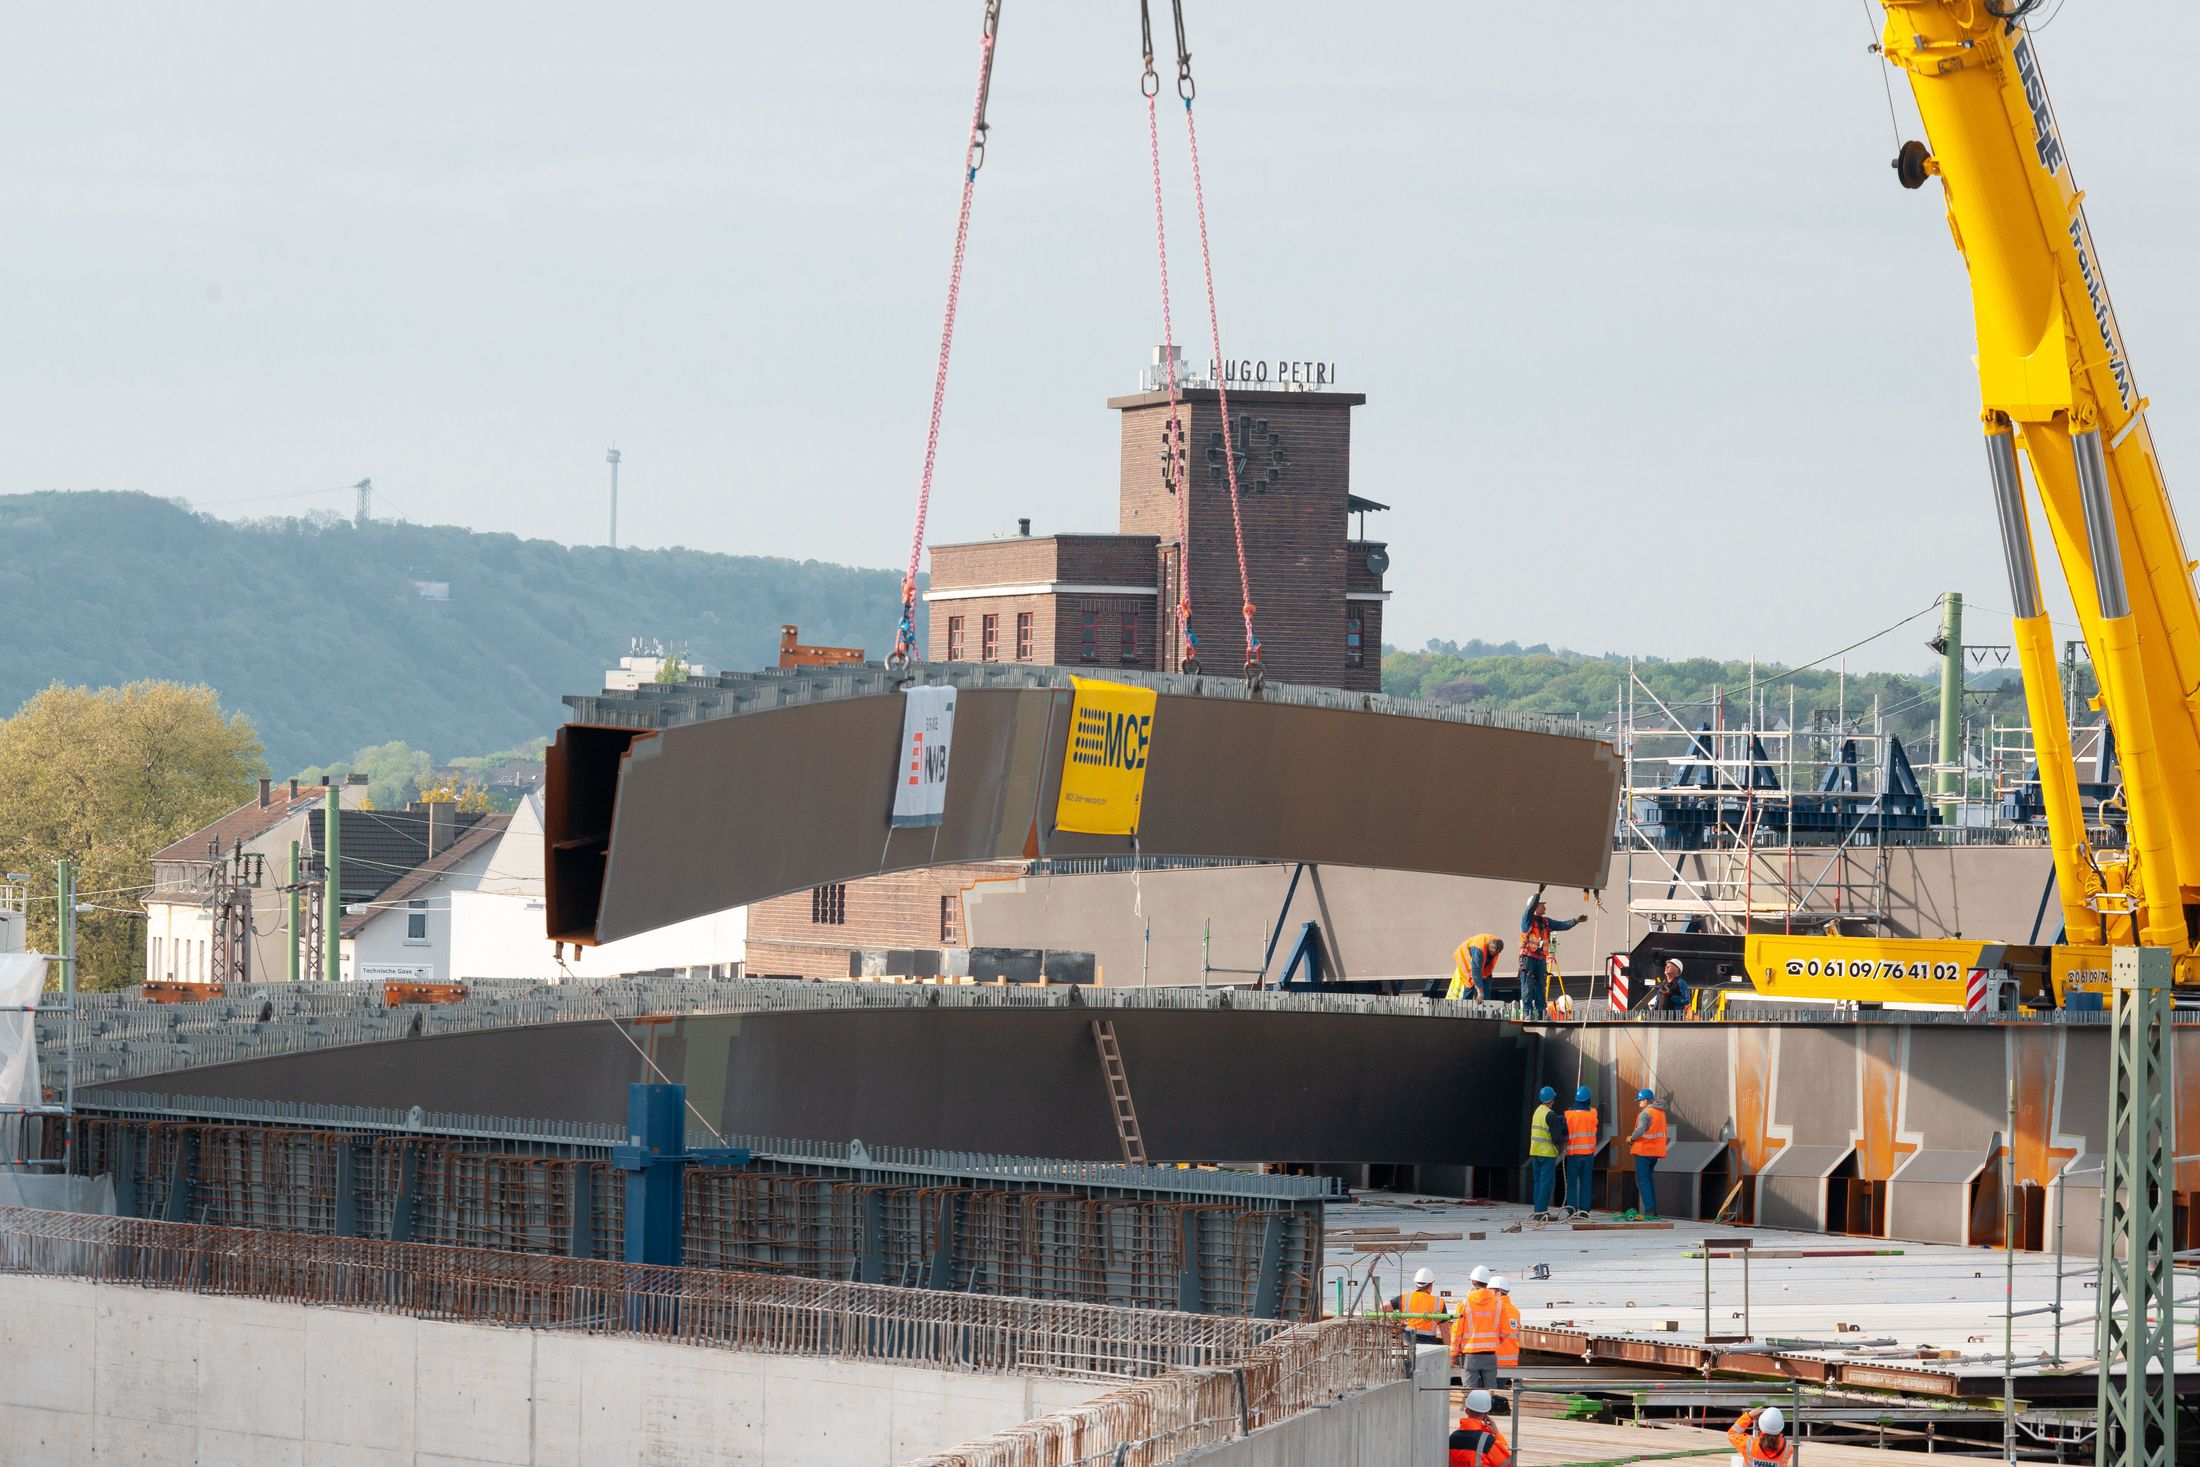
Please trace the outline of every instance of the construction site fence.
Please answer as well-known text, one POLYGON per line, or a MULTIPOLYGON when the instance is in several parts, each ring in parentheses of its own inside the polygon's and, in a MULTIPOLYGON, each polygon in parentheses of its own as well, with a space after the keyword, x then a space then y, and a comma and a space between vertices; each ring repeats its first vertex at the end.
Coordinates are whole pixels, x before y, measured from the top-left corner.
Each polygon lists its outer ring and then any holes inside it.
POLYGON ((756 1353, 818 1357, 977 1373, 1097 1379, 1145 1379, 1171 1371, 1249 1362, 1290 1326, 1254 1320, 666 1267, 74 1214, 0 1208, 0 1273, 85 1280, 303 1305, 322 1305, 423 1319, 641 1338, 756 1353))
POLYGON ((1160 1467, 1358 1393, 1411 1377, 1411 1356, 1396 1325, 1368 1319, 1333 1319, 1292 1328, 1255 1346, 1245 1361, 1220 1367, 1187 1368, 1116 1389, 1092 1401, 1008 1429, 948 1451, 919 1459, 906 1467, 1160 1467))
MULTIPOLYGON (((809 1173, 762 1166, 688 1167, 684 1173, 683 1257, 691 1265, 734 1271, 1172 1311, 1301 1320, 1315 1317, 1324 1212, 1320 1202, 1121 1195, 1051 1184, 1021 1186, 844 1169, 809 1173)), ((437 1244, 582 1260, 613 1260, 625 1255, 626 1177, 606 1155, 525 1153, 462 1137, 80 1114, 66 1161, 71 1172, 112 1178, 118 1212, 130 1217, 328 1237, 437 1244)), ((63 1155, 64 1124, 47 1119, 46 1151, 63 1155)))

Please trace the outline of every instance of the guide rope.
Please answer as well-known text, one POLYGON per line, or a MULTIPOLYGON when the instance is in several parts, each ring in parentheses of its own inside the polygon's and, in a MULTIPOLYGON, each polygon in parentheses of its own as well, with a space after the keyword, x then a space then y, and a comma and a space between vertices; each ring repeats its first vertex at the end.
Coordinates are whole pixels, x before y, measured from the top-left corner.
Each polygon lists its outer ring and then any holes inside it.
POLYGON ((1162 455, 1164 488, 1175 500, 1177 527, 1177 624, 1179 632, 1179 670, 1195 675, 1199 672, 1197 636, 1193 626, 1188 504, 1190 490, 1177 380, 1158 135, 1157 98, 1160 84, 1155 65, 1148 0, 1140 0, 1144 66, 1140 84, 1148 116, 1164 346, 1163 368, 1169 400, 1169 415, 1162 455))
POLYGON ((1251 597, 1234 438, 1225 385, 1210 243, 1193 106, 1196 90, 1184 28, 1182 0, 1173 0, 1178 56, 1178 91, 1184 106, 1214 362, 1225 466, 1240 579, 1245 637, 1245 672, 1248 685, 1257 692, 1264 685, 1261 644, 1255 630, 1255 605, 1251 597))
POLYGON ((984 163, 988 128, 986 112, 1002 0, 985 0, 979 72, 971 127, 965 155, 965 179, 961 195, 938 363, 908 565, 902 586, 902 611, 888 665, 896 670, 908 667, 915 650, 914 620, 917 578, 922 555, 961 281, 964 266, 975 181, 984 163))

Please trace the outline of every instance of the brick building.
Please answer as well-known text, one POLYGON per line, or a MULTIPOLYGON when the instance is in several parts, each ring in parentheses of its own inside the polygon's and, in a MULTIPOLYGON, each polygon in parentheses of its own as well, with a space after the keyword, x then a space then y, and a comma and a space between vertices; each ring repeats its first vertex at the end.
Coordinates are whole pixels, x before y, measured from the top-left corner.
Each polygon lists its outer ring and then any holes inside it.
MULTIPOLYGON (((1164 472, 1170 400, 1164 388, 1109 400, 1120 419, 1118 531, 1031 536, 1027 520, 1013 537, 930 548, 929 655, 935 661, 1019 661, 1072 667, 1182 670, 1175 618, 1182 564, 1175 489, 1164 472)), ((1387 507, 1350 493, 1351 411, 1365 395, 1321 390, 1261 390, 1229 391, 1249 577, 1267 675, 1278 682, 1379 691, 1385 545, 1351 536, 1348 519, 1387 507)), ((961 894, 977 880, 1001 878, 1002 868, 979 865, 932 869, 828 886, 756 904, 750 909, 746 968, 751 974, 845 979, 853 950, 966 946, 961 894)), ((1231 676, 1243 668, 1242 602, 1221 431, 1220 394, 1211 384, 1178 389, 1187 470, 1193 622, 1205 671, 1231 676)))
MULTIPOLYGON (((1175 622, 1182 565, 1175 487, 1165 469, 1170 402, 1164 389, 1111 399, 1122 429, 1117 533, 1015 537, 932 547, 928 601, 931 658, 949 661, 1024 661, 1062 665, 1180 670, 1181 654, 1175 622)), ((1279 682, 1379 691, 1385 545, 1350 535, 1349 515, 1385 508, 1349 492, 1351 411, 1365 395, 1325 391, 1234 390, 1230 394, 1248 574, 1268 677, 1279 682)), ((1242 605, 1217 389, 1192 385, 1178 391, 1187 465, 1193 625, 1207 672, 1236 672, 1243 663, 1242 605)))

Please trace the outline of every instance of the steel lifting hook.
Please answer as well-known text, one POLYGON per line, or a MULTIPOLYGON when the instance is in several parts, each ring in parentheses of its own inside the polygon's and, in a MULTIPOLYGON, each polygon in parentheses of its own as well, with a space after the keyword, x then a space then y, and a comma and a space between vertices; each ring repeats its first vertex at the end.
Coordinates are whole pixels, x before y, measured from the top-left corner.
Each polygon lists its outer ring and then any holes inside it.
POLYGON ((984 13, 983 34, 984 58, 979 88, 977 115, 966 160, 967 172, 973 178, 984 165, 989 124, 986 119, 1001 4, 1001 0, 987 0, 984 13))

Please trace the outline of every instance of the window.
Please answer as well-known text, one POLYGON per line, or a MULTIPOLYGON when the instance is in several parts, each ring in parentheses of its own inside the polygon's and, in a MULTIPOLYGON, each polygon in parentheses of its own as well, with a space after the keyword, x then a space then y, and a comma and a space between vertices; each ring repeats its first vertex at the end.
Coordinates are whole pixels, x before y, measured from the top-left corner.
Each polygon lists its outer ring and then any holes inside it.
POLYGON ((150 961, 148 971, 148 978, 157 981, 162 977, 161 960, 162 939, 157 935, 153 935, 150 941, 150 961))
POLYGON ((961 661, 964 656, 964 616, 949 616, 947 623, 946 661, 961 661))
POLYGON ((428 904, 426 900, 410 900, 407 907, 406 941, 411 942, 425 942, 428 938, 428 904))
POLYGON ((942 895, 940 899, 940 941, 944 944, 953 946, 961 944, 961 929, 959 905, 959 897, 955 895, 942 895))
POLYGON ((980 657, 982 661, 991 662, 998 660, 998 614, 984 614, 981 619, 981 648, 980 657))
POLYGON ((1016 641, 1015 656, 1017 661, 1028 662, 1032 657, 1033 627, 1033 615, 1029 612, 1018 612, 1016 619, 1016 641))
POLYGON ((1120 634, 1120 660, 1123 665, 1135 665, 1138 660, 1138 618, 1135 608, 1125 608, 1121 615, 1120 634))
POLYGON ((812 888, 812 923, 822 925, 844 925, 846 920, 846 885, 837 883, 812 888))
POLYGON ((1080 662, 1092 663, 1097 661, 1097 639, 1098 611, 1095 606, 1087 605, 1080 612, 1080 662))
POLYGON ((1348 605, 1346 620, 1346 642, 1345 665, 1349 667, 1361 667, 1365 665, 1363 630, 1363 613, 1358 607, 1348 605))

